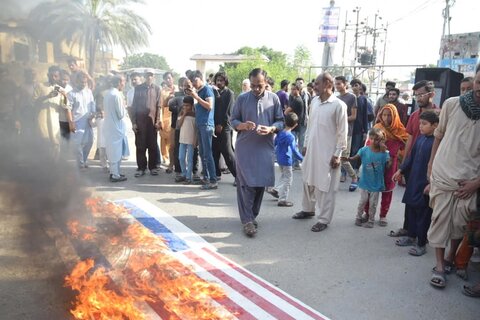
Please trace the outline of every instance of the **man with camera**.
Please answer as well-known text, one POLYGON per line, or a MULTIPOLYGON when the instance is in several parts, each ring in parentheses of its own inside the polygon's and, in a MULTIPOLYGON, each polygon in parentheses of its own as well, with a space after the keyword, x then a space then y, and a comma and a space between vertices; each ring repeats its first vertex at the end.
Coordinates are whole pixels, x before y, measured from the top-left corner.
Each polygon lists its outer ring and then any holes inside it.
POLYGON ((47 154, 52 155, 54 160, 57 160, 59 156, 60 140, 59 112, 67 112, 70 107, 65 97, 65 93, 59 85, 60 77, 60 68, 57 66, 51 66, 48 70, 48 81, 35 87, 33 98, 38 111, 37 121, 40 137, 45 141, 48 146, 47 154))

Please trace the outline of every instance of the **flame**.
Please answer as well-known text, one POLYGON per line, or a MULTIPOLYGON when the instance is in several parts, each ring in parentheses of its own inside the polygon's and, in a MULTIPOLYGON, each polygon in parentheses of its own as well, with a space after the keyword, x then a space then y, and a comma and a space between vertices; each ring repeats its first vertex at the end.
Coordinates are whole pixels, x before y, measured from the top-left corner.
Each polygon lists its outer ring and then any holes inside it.
POLYGON ((73 220, 67 222, 67 226, 70 232, 74 238, 78 238, 86 241, 90 241, 94 239, 94 233, 96 232, 96 228, 94 227, 88 226, 84 226, 80 225, 79 221, 73 220))
POLYGON ((107 287, 112 286, 112 281, 106 274, 104 268, 99 267, 89 275, 89 271, 94 267, 94 262, 91 258, 79 263, 65 279, 65 284, 75 290, 79 291, 74 308, 69 312, 77 319, 94 319, 117 320, 129 319, 136 320, 145 319, 143 312, 135 306, 135 298, 125 293, 118 293, 107 287))
POLYGON ((136 221, 130 220, 129 225, 119 219, 128 217, 128 210, 123 207, 99 198, 88 198, 85 203, 94 217, 111 217, 116 224, 115 228, 122 231, 121 235, 116 234, 107 238, 92 227, 81 227, 77 221, 68 222, 68 226, 72 236, 86 240, 86 235, 96 242, 99 247, 111 245, 117 247, 122 246, 130 252, 128 259, 122 266, 121 270, 111 270, 107 271, 102 267, 97 267, 93 272, 94 264, 93 259, 88 259, 79 263, 65 279, 65 285, 79 292, 71 312, 76 319, 146 319, 145 312, 136 306, 146 302, 153 304, 162 304, 164 309, 170 313, 170 319, 225 319, 232 318, 212 302, 227 296, 218 284, 205 281, 196 275, 192 267, 185 265, 171 253, 163 238, 153 234, 136 221), (113 282, 111 273, 120 274, 123 281, 117 279, 113 282))

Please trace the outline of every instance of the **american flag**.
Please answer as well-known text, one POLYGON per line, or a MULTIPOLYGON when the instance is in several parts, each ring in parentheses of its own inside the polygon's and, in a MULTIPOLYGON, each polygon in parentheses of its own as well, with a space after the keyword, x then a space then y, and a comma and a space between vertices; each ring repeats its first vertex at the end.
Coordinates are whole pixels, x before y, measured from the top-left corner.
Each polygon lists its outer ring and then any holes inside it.
MULTIPOLYGON (((115 202, 126 207, 131 213, 134 218, 156 235, 163 236, 174 256, 186 264, 191 265, 197 275, 207 281, 219 284, 227 292, 228 297, 214 301, 227 313, 235 319, 329 319, 312 308, 227 258, 217 252, 216 248, 207 242, 193 231, 167 213, 142 198, 132 198, 115 202)), ((162 320, 168 318, 169 314, 159 306, 150 306, 162 320)))

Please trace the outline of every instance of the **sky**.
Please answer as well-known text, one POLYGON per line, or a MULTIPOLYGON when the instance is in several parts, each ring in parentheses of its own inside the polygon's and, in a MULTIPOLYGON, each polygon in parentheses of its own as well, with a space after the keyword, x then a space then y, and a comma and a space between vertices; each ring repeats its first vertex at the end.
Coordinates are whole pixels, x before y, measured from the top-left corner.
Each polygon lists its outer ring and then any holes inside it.
MULTIPOLYGON (((147 6, 139 6, 134 9, 149 21, 153 31, 148 48, 142 48, 137 51, 155 53, 165 57, 169 65, 177 72, 182 73, 186 70, 195 68, 195 63, 189 59, 193 54, 214 54, 231 53, 244 46, 259 47, 264 45, 292 56, 296 47, 300 45, 306 46, 312 54, 312 64, 321 65, 323 46, 317 39, 322 18, 322 8, 329 7, 329 1, 320 1, 298 0, 291 2, 264 0, 221 1, 217 0, 197 0, 169 1, 147 0, 147 6)), ((445 6, 445 0, 384 0, 380 1, 350 0, 337 0, 334 5, 341 8, 339 38, 334 50, 334 64, 342 65, 343 39, 343 32, 346 14, 351 23, 355 23, 356 14, 351 10, 360 6, 359 20, 368 19, 371 26, 376 12, 383 18, 379 22, 388 23, 385 64, 406 65, 436 64, 438 58, 443 25, 442 11, 445 6)), ((480 0, 456 0, 450 11, 451 18, 450 33, 480 32, 480 20, 477 15, 480 10, 480 0)), ((346 31, 345 56, 345 65, 351 64, 354 50, 353 41, 354 31, 346 31)), ((379 50, 383 49, 383 34, 377 41, 379 50)), ((380 52, 378 63, 382 61, 380 52)), ((361 38, 358 45, 365 41, 361 38)))

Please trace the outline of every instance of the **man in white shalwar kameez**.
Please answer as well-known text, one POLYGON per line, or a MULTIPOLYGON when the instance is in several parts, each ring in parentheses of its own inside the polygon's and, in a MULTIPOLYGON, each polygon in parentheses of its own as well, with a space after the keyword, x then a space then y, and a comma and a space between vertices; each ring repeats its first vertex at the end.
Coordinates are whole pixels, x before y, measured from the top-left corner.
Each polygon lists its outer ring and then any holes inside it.
POLYGON ((335 195, 339 185, 340 165, 341 152, 347 148, 347 107, 344 102, 335 97, 333 93, 334 80, 327 72, 318 76, 315 81, 314 88, 317 94, 313 99, 310 106, 310 114, 307 127, 304 150, 305 156, 302 167, 303 177, 303 190, 302 211, 295 213, 292 218, 297 219, 310 218, 318 214, 318 222, 310 229, 315 232, 323 231, 331 221, 335 206, 335 195))
POLYGON ((111 79, 112 87, 104 96, 104 110, 105 114, 104 119, 104 136, 107 156, 110 167, 110 182, 118 182, 128 180, 124 175, 120 174, 120 167, 123 153, 125 146, 124 140, 125 142, 126 129, 124 120, 123 120, 126 115, 126 111, 124 103, 124 98, 121 92, 125 86, 125 77, 117 75, 111 79))

